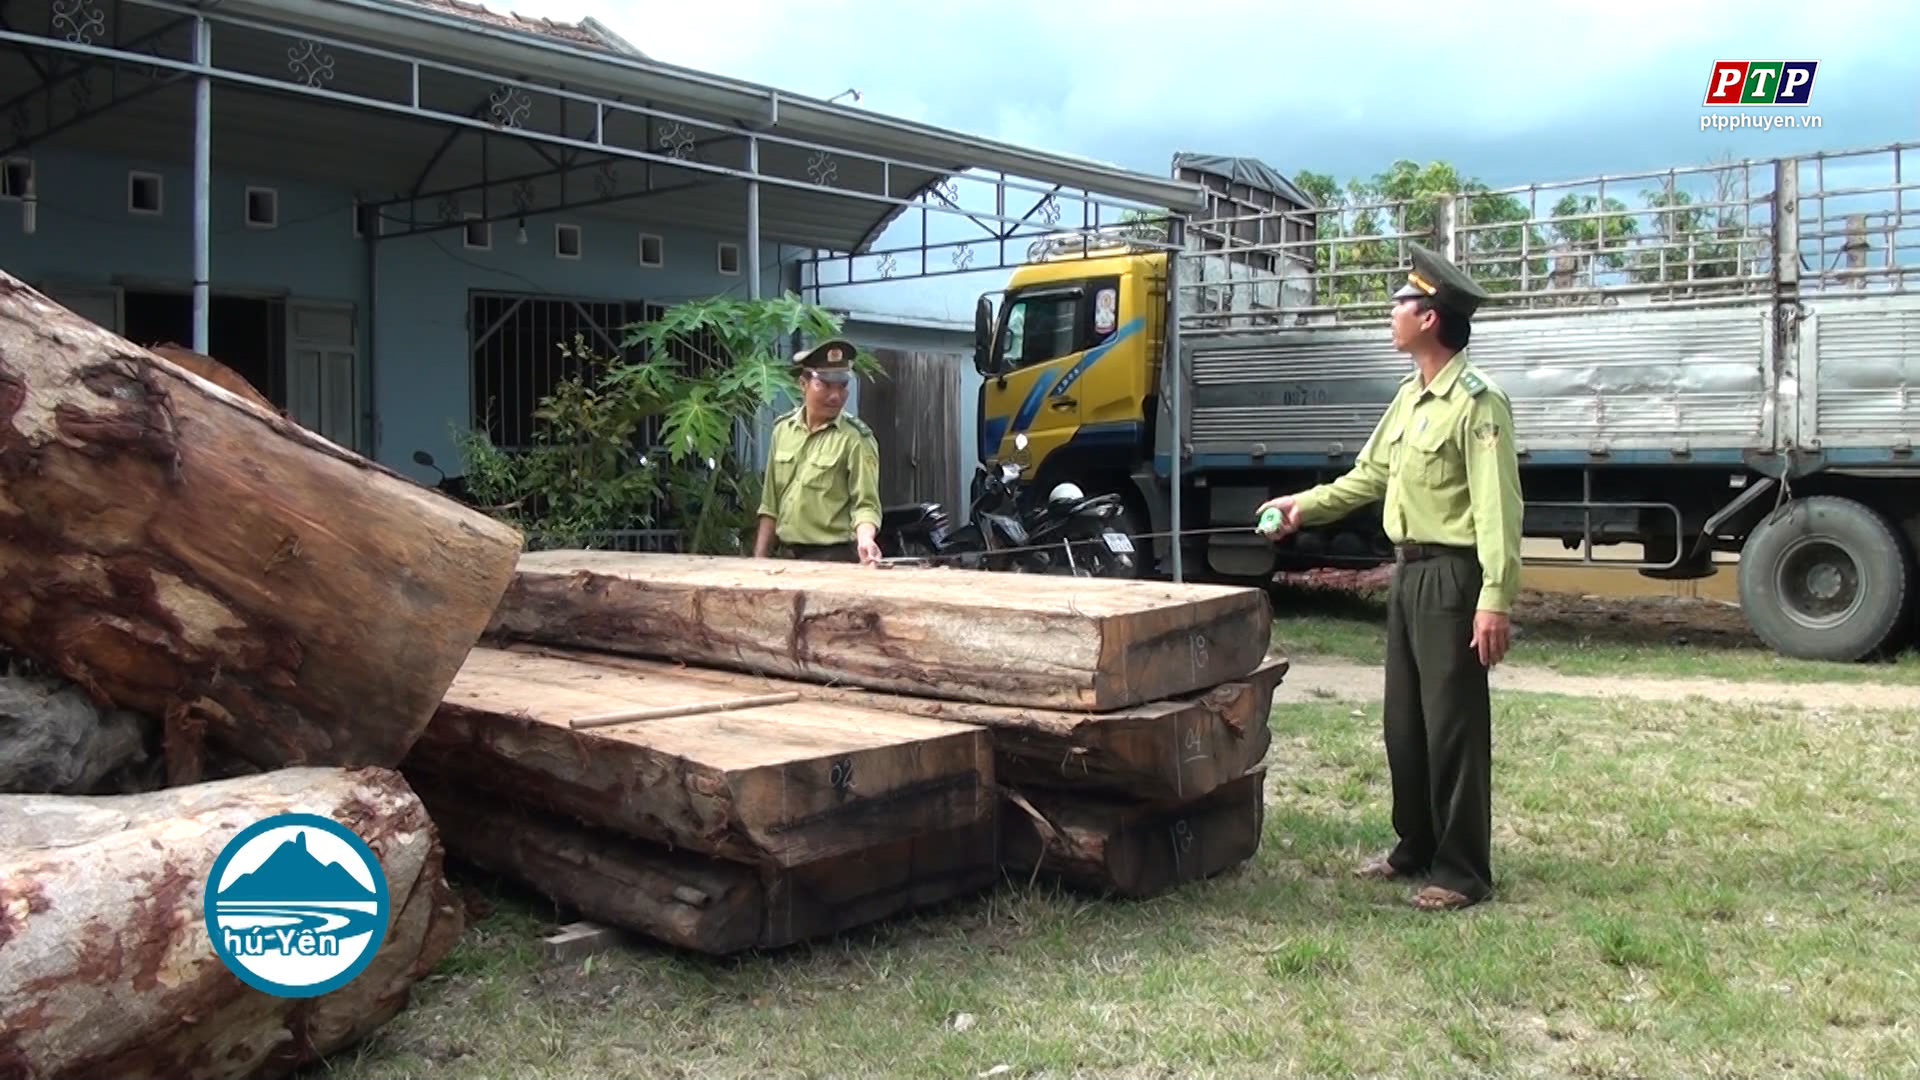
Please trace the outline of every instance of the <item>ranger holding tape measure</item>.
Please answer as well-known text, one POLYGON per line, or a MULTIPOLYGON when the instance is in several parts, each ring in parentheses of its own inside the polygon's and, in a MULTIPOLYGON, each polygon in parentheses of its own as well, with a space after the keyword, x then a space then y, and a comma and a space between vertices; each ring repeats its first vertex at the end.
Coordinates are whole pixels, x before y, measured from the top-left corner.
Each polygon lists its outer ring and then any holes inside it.
POLYGON ((1384 880, 1425 877, 1430 883, 1412 898, 1421 910, 1453 910, 1490 896, 1490 668, 1504 658, 1510 639, 1509 614, 1519 587, 1522 501, 1510 403, 1505 393, 1472 364, 1467 353, 1471 315, 1489 294, 1447 260, 1421 245, 1411 243, 1413 270, 1395 295, 1390 324, 1393 346, 1413 358, 1417 370, 1405 379, 1348 474, 1304 492, 1271 500, 1260 508, 1258 530, 1278 540, 1304 526, 1332 522, 1369 503, 1381 500, 1384 530, 1397 548, 1388 610, 1383 731, 1392 785, 1392 822, 1400 842, 1389 853, 1359 868, 1360 875, 1384 880))

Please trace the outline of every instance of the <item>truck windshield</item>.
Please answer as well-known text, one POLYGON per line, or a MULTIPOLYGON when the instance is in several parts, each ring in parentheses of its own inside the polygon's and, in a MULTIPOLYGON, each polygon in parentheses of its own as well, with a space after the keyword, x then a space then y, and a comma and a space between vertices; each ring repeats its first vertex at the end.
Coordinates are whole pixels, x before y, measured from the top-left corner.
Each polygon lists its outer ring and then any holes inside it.
POLYGON ((1014 370, 1051 361, 1071 354, 1081 349, 1082 291, 1076 288, 1064 291, 1056 289, 1012 296, 1007 304, 1005 324, 998 342, 997 367, 1001 370, 1014 370))

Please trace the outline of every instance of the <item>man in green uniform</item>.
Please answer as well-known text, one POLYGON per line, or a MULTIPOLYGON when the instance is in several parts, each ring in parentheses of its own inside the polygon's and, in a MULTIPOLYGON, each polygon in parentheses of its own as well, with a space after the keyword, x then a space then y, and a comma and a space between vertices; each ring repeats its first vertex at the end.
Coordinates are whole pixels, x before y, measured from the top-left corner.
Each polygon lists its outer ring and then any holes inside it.
POLYGON ((762 559, 772 554, 776 539, 787 556, 808 560, 876 563, 881 556, 875 537, 880 521, 878 446, 870 429, 856 417, 842 414, 849 388, 854 345, 835 338, 793 356, 803 395, 802 405, 774 423, 771 434, 754 554, 762 559))
POLYGON ((1415 362, 1350 471, 1331 482, 1262 505, 1280 510, 1283 521, 1273 536, 1339 519, 1360 507, 1381 499, 1384 530, 1396 546, 1396 565, 1389 597, 1383 727, 1392 788, 1392 822, 1399 841, 1391 851, 1359 868, 1361 876, 1385 880, 1425 876, 1430 883, 1412 898, 1421 910, 1454 910, 1490 896, 1490 668, 1505 656, 1510 636, 1510 611, 1519 587, 1522 504, 1510 400, 1468 357, 1470 317, 1489 294, 1440 255, 1413 243, 1413 270, 1393 298, 1391 341, 1415 362))

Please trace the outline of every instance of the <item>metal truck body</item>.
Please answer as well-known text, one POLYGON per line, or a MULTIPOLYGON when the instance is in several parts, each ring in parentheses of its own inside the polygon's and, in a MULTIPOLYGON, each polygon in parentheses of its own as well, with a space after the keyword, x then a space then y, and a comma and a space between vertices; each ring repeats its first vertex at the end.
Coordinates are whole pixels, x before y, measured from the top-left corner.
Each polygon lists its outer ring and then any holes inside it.
POLYGON ((1639 572, 1668 579, 1710 575, 1714 552, 1738 551, 1741 603, 1754 630, 1781 653, 1855 660, 1897 644, 1913 629, 1912 593, 1920 590, 1920 465, 1912 458, 1920 413, 1920 188, 1920 147, 1895 147, 1493 191, 1447 192, 1335 211, 1297 204, 1307 197, 1256 163, 1177 157, 1174 171, 1218 190, 1214 207, 1156 237, 1135 224, 1105 251, 1062 238, 1013 273, 996 319, 984 297, 976 363, 982 366, 981 460, 997 461, 1020 431, 1030 438, 1025 464, 1038 489, 1062 480, 1128 495, 1130 530, 1155 535, 1160 568, 1188 579, 1260 583, 1281 569, 1376 565, 1393 557, 1375 508, 1275 545, 1249 531, 1259 502, 1337 476, 1349 467, 1412 364, 1388 343, 1386 296, 1405 274, 1404 239, 1439 248, 1496 294, 1474 321, 1470 354, 1513 399, 1529 538, 1555 538, 1599 566, 1595 545, 1640 544, 1639 572), (1169 539, 1177 503, 1183 540, 1177 560, 1169 539), (1705 198, 1684 190, 1688 177, 1715 183, 1705 198), (1620 199, 1639 192, 1649 205, 1635 210, 1620 199), (1168 299, 1168 252, 1178 296, 1168 299))

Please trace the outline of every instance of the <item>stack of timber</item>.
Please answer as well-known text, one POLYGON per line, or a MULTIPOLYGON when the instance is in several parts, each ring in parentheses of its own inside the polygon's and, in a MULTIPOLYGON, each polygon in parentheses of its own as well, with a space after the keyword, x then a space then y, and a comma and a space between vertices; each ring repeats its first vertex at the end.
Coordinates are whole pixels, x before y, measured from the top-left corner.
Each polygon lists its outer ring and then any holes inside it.
POLYGON ((777 947, 838 932, 984 888, 996 878, 997 824, 990 739, 978 728, 786 692, 737 693, 674 670, 625 671, 566 654, 550 655, 483 647, 473 651, 404 767, 455 857, 533 888, 595 922, 708 954, 777 947))
MULTIPOLYGON (((989 733, 991 758, 979 775, 1002 793, 996 861, 1024 876, 1042 874, 1098 891, 1146 897, 1250 859, 1260 843, 1269 708, 1287 662, 1270 658, 1271 608, 1262 590, 950 570, 876 570, 842 565, 687 556, 567 551, 525 554, 487 633, 502 654, 579 665, 721 698, 792 692, 810 705, 960 725, 989 733)), ((418 757, 441 743, 431 727, 418 757)))

